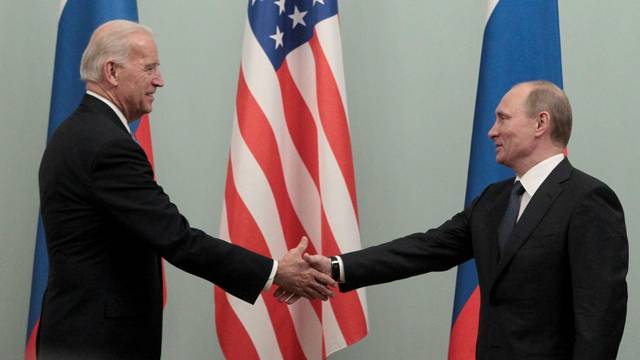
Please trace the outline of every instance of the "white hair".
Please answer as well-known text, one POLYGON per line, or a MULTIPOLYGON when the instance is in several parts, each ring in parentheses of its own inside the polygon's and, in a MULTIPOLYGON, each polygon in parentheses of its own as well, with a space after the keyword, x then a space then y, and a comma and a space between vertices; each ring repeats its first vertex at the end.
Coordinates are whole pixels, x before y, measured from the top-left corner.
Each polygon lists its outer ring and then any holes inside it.
POLYGON ((98 82, 103 80, 103 76, 102 69, 107 62, 112 61, 119 64, 123 64, 127 62, 131 48, 131 44, 128 38, 130 34, 138 32, 145 32, 151 35, 152 31, 149 27, 127 20, 114 20, 105 23, 98 27, 94 32, 87 46, 83 53, 80 66, 80 80, 98 82), (105 26, 113 26, 113 29, 103 30, 105 26))

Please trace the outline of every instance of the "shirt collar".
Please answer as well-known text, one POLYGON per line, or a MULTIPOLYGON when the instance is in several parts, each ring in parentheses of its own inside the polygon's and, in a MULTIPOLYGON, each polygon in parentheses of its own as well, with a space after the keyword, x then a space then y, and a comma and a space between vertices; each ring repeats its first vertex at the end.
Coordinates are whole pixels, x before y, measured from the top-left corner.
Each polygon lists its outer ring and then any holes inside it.
POLYGON ((87 90, 86 93, 100 100, 109 106, 116 114, 122 123, 125 127, 127 131, 127 132, 131 134, 131 131, 127 121, 124 115, 120 110, 120 109, 107 99, 101 96, 96 93, 89 90, 87 90))
POLYGON ((540 162, 530 169, 521 177, 516 177, 515 181, 520 181, 528 195, 532 197, 544 181, 555 168, 564 158, 564 154, 557 154, 540 162))

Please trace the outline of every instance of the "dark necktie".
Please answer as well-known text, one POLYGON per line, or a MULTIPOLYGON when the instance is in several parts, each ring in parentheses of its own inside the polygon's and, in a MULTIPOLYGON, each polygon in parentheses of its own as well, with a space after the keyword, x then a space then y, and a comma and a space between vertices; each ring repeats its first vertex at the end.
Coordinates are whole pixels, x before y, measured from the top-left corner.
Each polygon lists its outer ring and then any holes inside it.
POLYGON ((500 252, 502 252, 512 233, 514 227, 516 223, 520 207, 521 196, 524 192, 524 188, 519 181, 516 181, 513 186, 510 196, 508 206, 503 217, 498 229, 498 241, 500 249, 500 252))

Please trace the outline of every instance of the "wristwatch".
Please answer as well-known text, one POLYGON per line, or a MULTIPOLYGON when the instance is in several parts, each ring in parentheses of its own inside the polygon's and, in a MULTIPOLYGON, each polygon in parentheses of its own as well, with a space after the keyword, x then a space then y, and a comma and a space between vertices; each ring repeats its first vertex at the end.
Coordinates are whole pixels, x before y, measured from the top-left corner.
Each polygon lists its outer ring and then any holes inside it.
POLYGON ((338 258, 336 256, 332 256, 330 257, 331 263, 331 277, 337 282, 341 281, 340 280, 340 266, 338 258))

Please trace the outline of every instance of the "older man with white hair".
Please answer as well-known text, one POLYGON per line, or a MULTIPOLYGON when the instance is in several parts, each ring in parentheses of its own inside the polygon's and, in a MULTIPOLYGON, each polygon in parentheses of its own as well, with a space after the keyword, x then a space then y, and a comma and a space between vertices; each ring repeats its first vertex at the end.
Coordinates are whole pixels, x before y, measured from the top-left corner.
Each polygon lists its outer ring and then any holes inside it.
POLYGON ((162 322, 162 280, 161 257, 183 270, 212 282, 242 300, 253 303, 261 293, 275 283, 299 296, 326 299, 334 294, 326 287, 335 283, 330 277, 311 268, 300 258, 306 247, 306 238, 278 262, 211 236, 191 227, 153 178, 152 169, 142 149, 131 136, 128 123, 152 111, 155 91, 164 85, 156 46, 149 28, 129 21, 116 20, 104 24, 95 31, 82 57, 81 78, 87 83, 87 93, 74 113, 59 126, 47 146, 41 163, 39 176, 41 207, 50 265, 47 289, 45 293, 38 339, 38 355, 40 359, 156 359, 160 357, 162 322))

